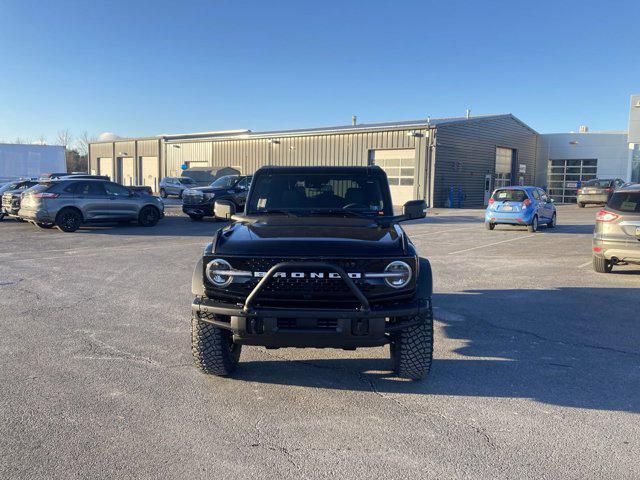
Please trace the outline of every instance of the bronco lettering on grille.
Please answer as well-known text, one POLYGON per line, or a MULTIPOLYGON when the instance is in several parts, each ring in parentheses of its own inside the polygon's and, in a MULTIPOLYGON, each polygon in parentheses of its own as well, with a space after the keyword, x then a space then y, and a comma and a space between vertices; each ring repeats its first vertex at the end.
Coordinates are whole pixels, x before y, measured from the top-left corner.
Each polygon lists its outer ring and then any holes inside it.
MULTIPOLYGON (((319 279, 340 279, 340 275, 335 272, 277 272, 272 276, 275 278, 285 278, 300 279, 304 278, 319 279)), ((347 273, 348 277, 354 279, 358 279, 362 278, 362 273, 347 273)), ((257 271, 252 273, 254 277, 259 278, 266 276, 266 272, 257 271)))

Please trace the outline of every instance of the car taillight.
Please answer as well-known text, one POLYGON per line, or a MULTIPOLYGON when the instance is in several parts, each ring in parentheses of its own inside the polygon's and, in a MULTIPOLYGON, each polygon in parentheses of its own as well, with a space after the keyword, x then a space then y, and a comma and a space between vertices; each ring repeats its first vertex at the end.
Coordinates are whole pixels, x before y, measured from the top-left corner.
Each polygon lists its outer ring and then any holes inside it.
POLYGON ((56 198, 60 195, 56 193, 51 193, 43 192, 41 193, 37 193, 33 195, 36 198, 44 198, 42 199, 51 198, 56 198))
POLYGON ((596 221, 606 222, 610 222, 615 220, 619 218, 619 215, 616 214, 605 210, 603 209, 598 212, 596 216, 596 221))
POLYGON ((583 189, 579 188, 581 189, 577 189, 577 194, 581 194, 583 193, 583 189))
POLYGON ((522 203, 524 207, 526 207, 532 204, 531 200, 527 198, 528 199, 525 199, 522 203))
POLYGON ((488 202, 488 205, 492 205, 494 202, 495 201, 494 198, 490 198, 488 202))
POLYGON ((606 189, 605 187, 605 192, 609 193, 613 192, 613 188, 609 187, 607 187, 606 189))

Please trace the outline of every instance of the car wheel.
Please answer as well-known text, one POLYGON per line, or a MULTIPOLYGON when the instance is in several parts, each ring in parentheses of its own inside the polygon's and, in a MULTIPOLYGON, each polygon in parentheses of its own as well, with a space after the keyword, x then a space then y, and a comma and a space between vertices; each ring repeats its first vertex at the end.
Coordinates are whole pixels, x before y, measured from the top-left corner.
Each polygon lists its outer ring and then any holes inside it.
POLYGON ((145 227, 150 227, 154 226, 158 223, 159 219, 159 213, 156 208, 151 206, 147 206, 142 209, 139 214, 138 223, 145 227))
POLYGON ((181 190, 178 194, 178 199, 182 199, 183 197, 183 193, 181 190))
POLYGON ((204 216, 202 215, 189 215, 190 219, 194 221, 200 221, 202 220, 204 216))
POLYGON ((488 230, 494 230, 496 225, 497 224, 490 222, 485 222, 485 228, 488 230))
POLYGON ((612 262, 603 257, 599 257, 593 256, 593 267, 596 272, 601 273, 610 273, 613 268, 612 262))
POLYGON ((79 229, 82 222, 82 215, 78 211, 71 209, 65 209, 57 214, 55 223, 61 231, 69 233, 74 232, 79 229))
POLYGON ((547 223, 547 227, 550 228, 554 228, 556 225, 557 220, 557 216, 555 212, 554 212, 552 216, 552 219, 547 223))
POLYGON ((578 203, 578 207, 581 208, 585 208, 585 204, 583 203, 578 203))
POLYGON ((202 320, 199 315, 211 315, 209 314, 195 314, 192 316, 191 329, 191 339, 192 353, 196 367, 203 373, 221 376, 229 376, 235 371, 239 362, 241 351, 241 345, 234 343, 231 331, 222 329, 202 320))
POLYGON ((533 219, 531 224, 527 227, 529 232, 536 232, 538 229, 538 219, 537 215, 534 215, 533 219))
POLYGON ((55 226, 54 223, 37 222, 35 223, 39 228, 44 229, 50 229, 54 227, 55 226))
POLYGON ((4 219, 5 215, 4 213, 0 213, 0 221, 2 221, 4 219))
POLYGON ((167 194, 165 190, 166 189, 160 189, 160 192, 159 193, 161 198, 165 199, 167 198, 167 194))
POLYGON ((433 314, 430 312, 419 316, 422 321, 418 325, 406 328, 392 335, 390 345, 390 354, 393 371, 401 378, 405 378, 415 380, 423 379, 427 376, 430 370, 433 356, 433 314))

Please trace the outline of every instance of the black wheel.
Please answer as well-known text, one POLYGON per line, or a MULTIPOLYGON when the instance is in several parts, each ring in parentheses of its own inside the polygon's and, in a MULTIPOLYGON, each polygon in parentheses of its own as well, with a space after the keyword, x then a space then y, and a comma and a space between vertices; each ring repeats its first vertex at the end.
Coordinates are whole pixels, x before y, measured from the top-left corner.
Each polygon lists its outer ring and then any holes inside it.
POLYGON ((167 199, 167 194, 165 190, 161 188, 159 193, 161 198, 165 199, 166 197, 167 199))
MULTIPOLYGON (((199 370, 205 373, 220 376, 227 376, 232 374, 235 370, 239 362, 241 351, 241 345, 233 343, 231 331, 224 330, 204 321, 196 313, 192 317, 191 330, 192 352, 195 364, 199 370)), ((198 314, 202 316, 210 314, 198 314)))
POLYGON ((581 208, 585 208, 585 204, 583 203, 578 203, 578 207, 581 208))
POLYGON ((4 213, 0 213, 0 221, 2 221, 4 219, 5 215, 4 213))
POLYGON ((54 223, 49 223, 39 222, 34 223, 40 228, 43 229, 50 229, 54 227, 55 226, 54 223))
POLYGON ((183 193, 184 192, 180 191, 177 197, 179 198, 177 199, 182 199, 183 197, 183 193))
POLYGON ((555 212, 554 212, 552 216, 552 219, 547 223, 547 227, 550 228, 554 228, 556 225, 557 220, 557 216, 555 212))
POLYGON ((146 206, 140 211, 138 221, 139 224, 145 227, 150 227, 154 226, 158 223, 159 219, 159 211, 154 207, 150 206, 146 206))
POLYGON ((77 210, 66 208, 68 209, 64 209, 57 214, 55 223, 60 230, 68 233, 75 232, 80 226, 82 222, 82 216, 77 210))
POLYGON ((496 225, 494 224, 496 223, 489 222, 485 222, 485 228, 488 230, 494 230, 496 225))
POLYGON ((202 215, 194 215, 190 214, 189 217, 194 221, 200 221, 202 220, 204 216, 202 215))
POLYGON ((538 223, 538 218, 536 214, 533 218, 532 222, 531 224, 527 226, 529 232, 536 232, 538 229, 539 224, 538 223))
POLYGON ((612 262, 602 257, 598 257, 594 256, 593 259, 593 267, 596 272, 601 273, 611 273, 613 266, 612 262))
POLYGON ((414 380, 418 380, 426 377, 430 371, 433 354, 433 317, 432 313, 420 315, 422 322, 415 326, 407 328, 393 334, 391 338, 390 349, 390 353, 393 371, 400 377, 414 380))

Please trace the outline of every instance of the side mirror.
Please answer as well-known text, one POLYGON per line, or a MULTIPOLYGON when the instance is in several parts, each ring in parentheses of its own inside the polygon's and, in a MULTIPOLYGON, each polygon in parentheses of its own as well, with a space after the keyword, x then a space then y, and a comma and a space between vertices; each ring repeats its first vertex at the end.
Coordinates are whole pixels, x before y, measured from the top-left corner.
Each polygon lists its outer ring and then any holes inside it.
POLYGON ((426 217, 427 209, 427 205, 425 200, 411 200, 413 201, 406 202, 403 207, 403 216, 405 220, 410 220, 424 218, 426 217))
POLYGON ((215 217, 220 219, 229 220, 236 212, 235 204, 227 200, 215 200, 214 211, 215 217))

